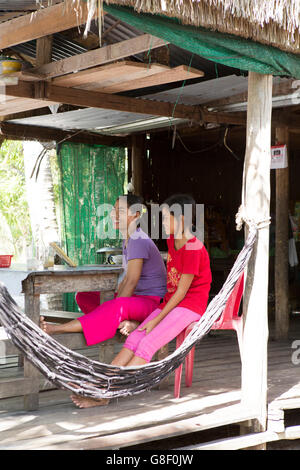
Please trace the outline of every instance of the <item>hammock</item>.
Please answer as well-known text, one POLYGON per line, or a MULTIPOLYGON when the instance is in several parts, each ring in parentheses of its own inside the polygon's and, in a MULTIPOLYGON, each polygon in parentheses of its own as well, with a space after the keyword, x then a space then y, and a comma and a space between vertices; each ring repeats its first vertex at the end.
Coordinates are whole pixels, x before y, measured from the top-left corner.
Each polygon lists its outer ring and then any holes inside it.
POLYGON ((150 389, 179 367, 188 353, 208 332, 221 315, 228 299, 237 281, 247 265, 257 236, 257 225, 249 226, 249 233, 244 246, 236 260, 223 286, 217 295, 212 299, 203 315, 193 328, 180 347, 167 357, 159 361, 148 363, 142 366, 122 367, 105 364, 90 359, 67 348, 46 333, 29 318, 25 315, 12 298, 4 285, 0 282, 0 320, 9 338, 24 355, 47 379, 58 387, 69 390, 76 394, 96 399, 121 397, 141 393, 150 389))

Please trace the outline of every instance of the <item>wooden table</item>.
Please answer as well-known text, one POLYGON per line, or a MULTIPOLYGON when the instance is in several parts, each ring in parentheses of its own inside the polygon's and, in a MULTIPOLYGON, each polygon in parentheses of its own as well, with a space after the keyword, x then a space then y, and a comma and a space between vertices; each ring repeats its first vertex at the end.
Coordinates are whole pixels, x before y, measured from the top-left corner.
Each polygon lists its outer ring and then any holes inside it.
MULTIPOLYGON (((119 266, 108 266, 104 265, 99 267, 89 267, 67 268, 56 270, 35 271, 29 274, 22 282, 22 291, 25 295, 25 313, 37 324, 39 324, 40 318, 40 294, 59 293, 77 292, 84 291, 101 291, 101 303, 112 298, 117 287, 119 275, 123 272, 123 268, 119 266)), ((30 391, 24 395, 24 405, 26 410, 34 410, 38 408, 39 400, 39 372, 28 360, 24 359, 24 379, 30 379, 30 391)))

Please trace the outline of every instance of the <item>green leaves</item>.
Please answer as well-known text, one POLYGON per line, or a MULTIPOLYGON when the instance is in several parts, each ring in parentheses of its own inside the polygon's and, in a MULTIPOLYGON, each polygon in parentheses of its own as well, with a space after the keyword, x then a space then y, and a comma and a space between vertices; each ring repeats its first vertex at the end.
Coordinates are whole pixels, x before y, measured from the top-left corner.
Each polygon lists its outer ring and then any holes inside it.
POLYGON ((11 236, 14 249, 15 259, 19 256, 22 251, 24 245, 24 241, 30 242, 31 238, 31 232, 28 205, 26 199, 25 174, 24 170, 23 151, 22 142, 5 140, 0 148, 0 218, 6 222, 10 230, 11 234, 6 230, 0 228, 0 253, 5 253, 11 250, 11 236))

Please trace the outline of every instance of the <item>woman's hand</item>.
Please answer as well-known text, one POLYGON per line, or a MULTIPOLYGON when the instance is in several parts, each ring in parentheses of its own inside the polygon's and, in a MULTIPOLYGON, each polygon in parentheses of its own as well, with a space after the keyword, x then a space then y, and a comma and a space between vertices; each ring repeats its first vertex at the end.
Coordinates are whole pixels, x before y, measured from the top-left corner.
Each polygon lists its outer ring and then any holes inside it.
POLYGON ((167 304, 156 317, 149 321, 144 326, 139 328, 138 331, 146 331, 146 334, 148 334, 166 317, 168 313, 178 305, 185 296, 193 280, 194 276, 193 274, 182 274, 176 291, 167 304))
POLYGON ((157 323, 156 319, 152 319, 142 327, 137 329, 139 330, 137 331, 146 331, 146 334, 148 334, 157 326, 158 322, 157 323))

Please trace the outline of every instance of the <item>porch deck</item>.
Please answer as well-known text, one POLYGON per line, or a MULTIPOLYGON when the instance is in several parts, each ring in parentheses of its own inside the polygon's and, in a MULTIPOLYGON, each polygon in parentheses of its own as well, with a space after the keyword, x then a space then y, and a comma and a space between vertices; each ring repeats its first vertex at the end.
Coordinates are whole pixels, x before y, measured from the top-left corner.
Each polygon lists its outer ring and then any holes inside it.
MULTIPOLYGON (((294 340, 300 339, 300 320, 296 319, 292 322, 290 340, 282 342, 272 341, 272 327, 270 332, 268 370, 268 405, 270 412, 268 428, 267 432, 244 436, 243 445, 239 436, 229 438, 227 445, 225 440, 215 441, 220 427, 236 423, 245 424, 255 417, 240 406, 241 365, 236 337, 233 332, 217 331, 204 338, 197 348, 195 356, 194 377, 192 388, 187 388, 182 384, 181 399, 173 399, 173 386, 174 374, 171 375, 168 386, 164 389, 158 389, 135 396, 112 400, 108 406, 81 410, 76 408, 69 398, 69 392, 58 390, 46 390, 40 393, 40 410, 32 412, 23 412, 23 398, 19 397, 0 400, 0 449, 123 449, 156 441, 153 448, 163 449, 165 439, 198 433, 207 430, 211 430, 210 442, 202 444, 202 448, 240 448, 276 440, 300 438, 300 426, 295 426, 291 429, 285 426, 285 410, 300 408, 300 365, 293 364, 292 355, 295 350, 291 347, 294 340)), ((18 372, 15 367, 0 371, 0 377, 8 377, 18 372)))

